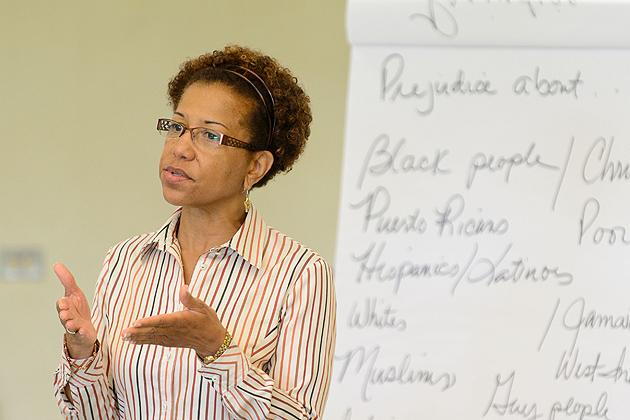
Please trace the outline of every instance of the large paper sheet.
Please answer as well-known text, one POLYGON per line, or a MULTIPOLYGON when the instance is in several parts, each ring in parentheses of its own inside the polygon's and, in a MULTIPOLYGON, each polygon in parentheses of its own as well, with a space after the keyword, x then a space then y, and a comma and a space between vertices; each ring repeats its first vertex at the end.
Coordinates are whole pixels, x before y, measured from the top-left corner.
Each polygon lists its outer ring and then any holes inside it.
MULTIPOLYGON (((326 419, 392 420, 559 419, 630 419, 630 362, 625 359, 630 337, 630 64, 630 50, 619 48, 591 48, 401 45, 353 45, 351 61, 342 191, 335 273, 339 304, 336 361, 326 419)), ((455 12, 470 2, 350 2, 349 13, 364 3, 423 7, 430 3, 455 12)), ((582 5, 577 1, 541 3, 562 18, 565 9, 575 13, 582 5)), ((617 2, 616 10, 630 11, 629 2, 617 2)))

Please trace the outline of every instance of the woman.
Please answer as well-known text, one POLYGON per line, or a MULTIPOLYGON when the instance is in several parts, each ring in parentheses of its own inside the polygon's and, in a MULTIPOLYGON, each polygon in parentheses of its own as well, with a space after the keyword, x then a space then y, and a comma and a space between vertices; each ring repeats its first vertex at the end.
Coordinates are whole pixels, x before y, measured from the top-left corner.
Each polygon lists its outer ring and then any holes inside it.
POLYGON ((246 48, 233 46, 185 62, 169 85, 169 96, 174 112, 172 118, 158 120, 158 129, 166 138, 159 169, 165 199, 179 208, 159 230, 124 241, 110 249, 97 283, 92 312, 69 271, 59 263, 53 268, 65 288, 65 296, 57 302, 58 317, 66 330, 61 364, 55 375, 55 392, 61 412, 67 419, 201 419, 318 418, 322 415, 330 382, 335 333, 335 300, 330 268, 320 256, 266 225, 249 201, 249 191, 268 182, 276 173, 289 171, 305 146, 311 119, 308 98, 291 74, 273 59, 246 48))

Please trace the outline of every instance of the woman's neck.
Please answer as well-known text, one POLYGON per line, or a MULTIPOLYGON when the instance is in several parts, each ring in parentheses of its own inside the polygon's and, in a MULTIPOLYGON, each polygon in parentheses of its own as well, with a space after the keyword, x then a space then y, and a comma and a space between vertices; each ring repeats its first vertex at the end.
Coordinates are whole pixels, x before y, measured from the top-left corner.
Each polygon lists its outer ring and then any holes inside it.
POLYGON ((212 248, 222 245, 231 239, 241 226, 246 216, 245 210, 237 211, 230 211, 210 212, 204 209, 183 207, 180 219, 177 236, 182 250, 200 255, 212 248))

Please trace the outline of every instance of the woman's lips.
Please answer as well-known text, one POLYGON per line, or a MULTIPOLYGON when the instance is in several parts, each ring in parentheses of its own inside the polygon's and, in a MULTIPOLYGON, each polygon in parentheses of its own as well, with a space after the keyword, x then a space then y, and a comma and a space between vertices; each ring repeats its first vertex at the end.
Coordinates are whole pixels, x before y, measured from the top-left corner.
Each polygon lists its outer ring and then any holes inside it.
POLYGON ((170 183, 175 183, 185 181, 191 179, 186 172, 181 169, 168 166, 164 171, 164 176, 166 181, 170 183))

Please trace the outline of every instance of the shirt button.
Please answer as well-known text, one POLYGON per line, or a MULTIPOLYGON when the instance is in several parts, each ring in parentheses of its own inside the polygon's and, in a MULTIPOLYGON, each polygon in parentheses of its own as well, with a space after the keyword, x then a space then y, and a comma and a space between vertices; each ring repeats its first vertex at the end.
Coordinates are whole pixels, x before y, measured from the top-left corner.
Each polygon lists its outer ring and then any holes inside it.
POLYGON ((208 267, 208 265, 204 263, 205 264, 201 264, 200 267, 201 270, 206 270, 208 267))

